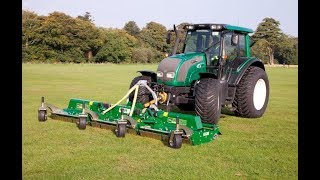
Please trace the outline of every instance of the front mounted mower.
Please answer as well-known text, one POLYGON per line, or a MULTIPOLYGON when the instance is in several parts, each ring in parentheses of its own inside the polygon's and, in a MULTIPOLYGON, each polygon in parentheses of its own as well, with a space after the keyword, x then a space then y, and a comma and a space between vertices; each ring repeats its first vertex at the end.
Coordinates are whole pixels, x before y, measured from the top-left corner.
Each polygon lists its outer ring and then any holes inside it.
POLYGON ((41 104, 38 110, 38 120, 42 122, 47 120, 47 114, 49 109, 51 112, 51 118, 63 120, 76 123, 79 129, 84 130, 87 125, 114 130, 117 137, 125 137, 126 132, 144 136, 154 137, 167 142, 168 146, 174 148, 180 148, 183 142, 193 145, 197 145, 209 142, 217 138, 220 133, 218 126, 214 124, 202 123, 201 118, 198 116, 173 112, 167 112, 162 110, 157 107, 158 103, 164 98, 163 95, 158 95, 147 85, 147 81, 141 80, 131 87, 127 94, 123 98, 113 105, 99 101, 94 101, 71 98, 67 108, 61 109, 44 101, 44 97, 41 98, 41 104), (146 104, 138 103, 137 102, 139 88, 145 88, 151 94, 154 99, 146 104), (127 101, 127 105, 119 105, 122 101, 128 97, 132 92, 134 94, 133 101, 127 101))

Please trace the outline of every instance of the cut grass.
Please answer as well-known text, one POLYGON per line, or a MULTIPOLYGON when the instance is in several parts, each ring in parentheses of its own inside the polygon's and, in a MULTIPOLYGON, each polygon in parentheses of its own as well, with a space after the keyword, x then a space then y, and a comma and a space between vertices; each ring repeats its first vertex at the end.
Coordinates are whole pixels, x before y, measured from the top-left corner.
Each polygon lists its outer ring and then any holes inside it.
POLYGON ((117 138, 110 130, 88 127, 84 130, 79 130, 75 124, 49 119, 43 123, 37 121, 37 110, 40 104, 41 96, 45 96, 46 101, 61 108, 67 107, 69 99, 73 97, 77 98, 102 101, 114 103, 122 97, 127 91, 132 78, 138 75, 137 70, 156 70, 157 65, 125 65, 103 64, 22 64, 22 71, 22 135, 22 167, 23 179, 162 179, 284 179, 298 179, 298 88, 297 68, 266 68, 270 83, 270 97, 268 106, 264 116, 258 119, 244 119, 225 113, 219 122, 222 134, 216 141, 197 146, 183 145, 181 149, 172 149, 166 146, 159 140, 127 134, 125 138, 117 138))

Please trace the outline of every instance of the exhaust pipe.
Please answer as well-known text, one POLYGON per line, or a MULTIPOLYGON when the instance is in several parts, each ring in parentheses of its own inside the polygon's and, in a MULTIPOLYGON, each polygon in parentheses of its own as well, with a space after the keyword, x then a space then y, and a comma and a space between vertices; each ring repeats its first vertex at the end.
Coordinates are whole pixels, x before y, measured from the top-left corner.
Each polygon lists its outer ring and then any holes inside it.
POLYGON ((173 28, 174 26, 174 31, 176 35, 176 37, 174 45, 173 50, 171 55, 175 55, 180 41, 178 34, 178 31, 174 23, 173 28))
POLYGON ((168 30, 166 39, 166 43, 169 44, 170 44, 171 40, 170 42, 171 38, 171 33, 174 32, 175 32, 176 36, 176 37, 172 53, 171 52, 170 57, 171 55, 175 55, 179 44, 180 42, 180 40, 178 34, 179 34, 178 30, 175 25, 175 24, 173 25, 174 29, 172 30, 168 30))

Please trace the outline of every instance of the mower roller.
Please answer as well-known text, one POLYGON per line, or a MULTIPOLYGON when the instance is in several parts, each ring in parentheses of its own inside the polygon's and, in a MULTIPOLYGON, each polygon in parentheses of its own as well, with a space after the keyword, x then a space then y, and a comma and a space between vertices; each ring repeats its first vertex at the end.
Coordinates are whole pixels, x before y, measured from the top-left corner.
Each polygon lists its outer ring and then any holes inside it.
POLYGON ((164 111, 158 108, 158 101, 162 101, 166 96, 157 94, 147 85, 147 81, 141 80, 129 89, 128 93, 120 100, 116 103, 112 105, 101 101, 95 101, 72 98, 70 100, 67 108, 61 109, 44 101, 44 97, 41 98, 41 104, 38 110, 38 120, 42 122, 47 120, 47 111, 50 110, 52 119, 58 119, 76 123, 79 129, 86 129, 86 125, 114 130, 117 137, 125 137, 126 132, 144 136, 152 137, 167 142, 169 147, 174 148, 179 148, 182 146, 182 142, 193 145, 197 145, 209 142, 217 138, 220 133, 218 125, 215 124, 203 123, 200 117, 195 115, 164 111), (147 89, 152 94, 153 100, 144 104, 137 102, 138 91, 141 86, 147 89), (134 96, 133 101, 129 101, 124 105, 119 104, 130 95, 134 90, 134 96))

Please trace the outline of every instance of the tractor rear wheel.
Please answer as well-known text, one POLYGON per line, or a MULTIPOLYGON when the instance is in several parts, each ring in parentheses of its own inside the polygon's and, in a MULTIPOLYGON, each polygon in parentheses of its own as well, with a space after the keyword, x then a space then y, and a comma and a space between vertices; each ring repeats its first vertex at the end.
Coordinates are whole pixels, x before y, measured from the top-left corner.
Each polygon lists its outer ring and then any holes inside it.
POLYGON ((251 118, 257 118, 262 116, 266 109, 268 103, 269 97, 269 83, 267 75, 265 71, 259 67, 251 66, 246 71, 242 78, 237 86, 236 92, 234 100, 233 105, 236 109, 235 114, 242 117, 251 118))
POLYGON ((219 119, 221 114, 221 110, 220 91, 220 83, 217 79, 209 78, 203 78, 196 84, 195 89, 195 111, 197 115, 201 117, 202 122, 214 124, 218 124, 219 119))
MULTIPOLYGON (((137 98, 137 103, 141 103, 144 104, 150 101, 150 98, 151 94, 146 87, 140 86, 138 91, 137 98)), ((129 89, 133 87, 138 81, 143 80, 147 80, 148 83, 152 82, 151 81, 151 77, 147 76, 138 76, 134 78, 131 83, 129 89)), ((134 96, 134 90, 129 96, 129 101, 132 102, 133 102, 134 96)))

